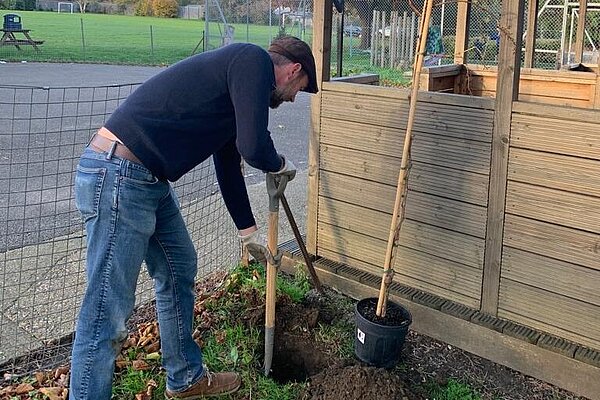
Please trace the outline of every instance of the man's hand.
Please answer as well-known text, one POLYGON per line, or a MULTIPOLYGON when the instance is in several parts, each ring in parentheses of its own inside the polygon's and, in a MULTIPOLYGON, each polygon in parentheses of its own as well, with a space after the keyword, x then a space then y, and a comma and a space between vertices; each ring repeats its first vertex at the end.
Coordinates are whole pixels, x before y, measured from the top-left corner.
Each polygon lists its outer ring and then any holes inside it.
POLYGON ((296 168, 294 164, 289 159, 284 156, 280 154, 280 156, 282 160, 282 166, 280 170, 275 172, 270 173, 276 176, 287 176, 289 181, 293 180, 296 174, 296 168))
POLYGON ((269 251, 266 246, 261 243, 259 236, 259 231, 257 230, 248 234, 239 236, 243 244, 247 249, 250 254, 256 261, 261 263, 265 268, 267 265, 267 260, 270 255, 269 251))

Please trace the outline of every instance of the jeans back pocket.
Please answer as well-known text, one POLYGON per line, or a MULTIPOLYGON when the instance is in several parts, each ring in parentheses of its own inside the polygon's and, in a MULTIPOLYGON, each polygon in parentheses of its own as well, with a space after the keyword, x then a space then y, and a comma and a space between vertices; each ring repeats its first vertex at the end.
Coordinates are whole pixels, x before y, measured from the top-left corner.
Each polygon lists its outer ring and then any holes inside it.
POLYGON ((83 222, 86 222, 98 215, 99 204, 104 180, 107 171, 106 168, 91 168, 78 165, 75 180, 75 198, 76 206, 81 215, 83 222))

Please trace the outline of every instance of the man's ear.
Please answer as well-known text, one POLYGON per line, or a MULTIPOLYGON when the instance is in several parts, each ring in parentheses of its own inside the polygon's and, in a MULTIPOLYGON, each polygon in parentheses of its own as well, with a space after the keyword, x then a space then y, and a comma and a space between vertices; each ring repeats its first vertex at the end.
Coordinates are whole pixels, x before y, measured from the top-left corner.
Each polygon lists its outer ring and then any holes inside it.
POLYGON ((291 63, 290 74, 290 78, 294 77, 296 75, 301 71, 302 67, 300 63, 293 63, 292 65, 291 63))

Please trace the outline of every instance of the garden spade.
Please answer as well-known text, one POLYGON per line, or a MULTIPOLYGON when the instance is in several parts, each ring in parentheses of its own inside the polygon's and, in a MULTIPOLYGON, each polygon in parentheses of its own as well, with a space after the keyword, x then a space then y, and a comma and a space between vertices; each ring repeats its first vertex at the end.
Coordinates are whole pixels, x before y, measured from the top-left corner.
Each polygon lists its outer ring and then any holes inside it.
POLYGON ((277 271, 280 265, 281 257, 278 250, 279 201, 283 193, 289 179, 286 175, 280 176, 276 176, 272 174, 266 174, 266 180, 267 190, 269 197, 268 231, 267 246, 271 255, 267 261, 266 288, 265 332, 265 359, 264 366, 265 376, 269 375, 272 365, 274 341, 275 323, 276 287, 276 281, 277 271))

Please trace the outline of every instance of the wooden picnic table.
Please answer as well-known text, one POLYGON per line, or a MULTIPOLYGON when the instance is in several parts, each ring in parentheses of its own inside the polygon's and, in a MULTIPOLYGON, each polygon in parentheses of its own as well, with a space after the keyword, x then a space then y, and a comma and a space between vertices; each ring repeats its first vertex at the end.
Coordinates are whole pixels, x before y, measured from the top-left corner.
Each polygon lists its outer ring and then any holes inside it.
POLYGON ((0 32, 3 32, 2 36, 0 39, 0 46, 10 45, 14 45, 18 50, 21 50, 20 45, 31 45, 36 50, 40 50, 37 46, 43 44, 44 41, 34 40, 31 37, 29 33, 31 31, 28 29, 10 29, 8 30, 4 29, 0 29, 0 32), (24 35, 24 39, 20 38, 18 39, 15 35, 16 33, 24 35))

